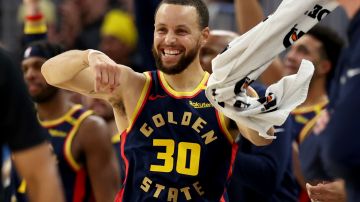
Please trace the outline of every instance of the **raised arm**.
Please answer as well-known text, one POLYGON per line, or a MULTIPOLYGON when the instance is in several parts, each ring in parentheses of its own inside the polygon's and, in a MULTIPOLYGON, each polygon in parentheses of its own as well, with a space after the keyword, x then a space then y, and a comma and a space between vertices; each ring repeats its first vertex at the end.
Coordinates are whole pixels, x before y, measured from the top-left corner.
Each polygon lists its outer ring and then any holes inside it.
POLYGON ((236 0, 234 1, 235 5, 235 13, 237 25, 239 33, 243 34, 244 33, 248 31, 263 20, 264 18, 263 10, 258 2, 258 0, 236 0))
MULTIPOLYGON (((259 136, 258 132, 252 129, 251 129, 239 122, 236 122, 236 124, 239 130, 240 134, 248 140, 253 144, 257 146, 262 146, 270 144, 273 141, 270 139, 266 139, 260 136, 259 136)), ((254 97, 258 97, 257 93, 256 92, 253 88, 249 86, 247 89, 247 92, 249 96, 254 97)), ((274 129, 272 128, 266 133, 269 135, 273 136, 274 134, 274 129)))
MULTIPOLYGON (((242 34, 250 30, 264 19, 264 15, 261 6, 257 0, 235 0, 235 11, 238 31, 242 34)), ((260 75, 259 79, 264 85, 268 86, 276 82, 281 79, 284 75, 284 70, 282 62, 279 57, 276 57, 267 70, 266 69, 262 75, 260 75)))

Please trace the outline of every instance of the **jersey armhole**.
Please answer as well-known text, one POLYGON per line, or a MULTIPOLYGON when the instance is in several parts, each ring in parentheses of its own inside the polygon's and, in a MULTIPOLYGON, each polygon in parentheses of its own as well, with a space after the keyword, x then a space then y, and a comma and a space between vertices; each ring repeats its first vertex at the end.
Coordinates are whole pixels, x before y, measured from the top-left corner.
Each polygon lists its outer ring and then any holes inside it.
POLYGON ((77 120, 66 139, 64 145, 64 156, 67 162, 74 171, 78 171, 81 169, 82 165, 78 162, 75 159, 72 153, 71 148, 73 140, 78 131, 81 124, 86 118, 93 114, 93 111, 88 110, 82 114, 81 115, 77 120))
POLYGON ((131 117, 128 128, 126 130, 127 133, 131 130, 137 118, 141 112, 146 102, 151 89, 152 78, 150 74, 150 72, 146 72, 142 73, 146 76, 146 80, 139 99, 137 103, 134 111, 131 117))
POLYGON ((228 140, 230 144, 233 144, 234 142, 234 140, 230 132, 226 123, 225 118, 223 114, 217 110, 214 111, 216 111, 216 115, 218 123, 219 126, 221 130, 228 140))

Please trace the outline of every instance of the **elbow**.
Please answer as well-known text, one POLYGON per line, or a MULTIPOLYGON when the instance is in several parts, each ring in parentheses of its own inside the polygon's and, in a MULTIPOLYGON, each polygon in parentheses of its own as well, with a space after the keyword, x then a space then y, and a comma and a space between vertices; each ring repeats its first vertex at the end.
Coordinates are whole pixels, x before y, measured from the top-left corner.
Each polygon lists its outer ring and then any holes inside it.
MULTIPOLYGON (((255 145, 255 142, 254 145, 259 146, 264 146, 268 145, 272 143, 273 139, 267 139, 263 137, 258 136, 261 138, 258 138, 258 143, 257 141, 255 145)), ((274 128, 272 127, 267 131, 267 135, 272 136, 274 136, 275 132, 274 128)))
POLYGON ((48 84, 59 87, 58 86, 61 84, 71 79, 72 78, 69 78, 70 75, 65 72, 62 71, 62 67, 60 67, 54 59, 55 58, 51 58, 45 62, 42 66, 41 68, 41 72, 45 79, 48 84))
POLYGON ((47 83, 51 85, 55 85, 59 82, 53 72, 52 72, 50 67, 52 66, 50 60, 47 61, 43 64, 41 68, 41 72, 45 79, 47 83))

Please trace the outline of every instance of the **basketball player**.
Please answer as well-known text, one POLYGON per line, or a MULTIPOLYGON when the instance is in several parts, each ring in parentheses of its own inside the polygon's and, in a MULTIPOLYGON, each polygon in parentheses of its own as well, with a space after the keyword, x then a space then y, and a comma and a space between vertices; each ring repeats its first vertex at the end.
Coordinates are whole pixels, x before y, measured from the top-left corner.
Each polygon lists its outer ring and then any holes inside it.
POLYGON ((51 138, 51 143, 57 158, 59 170, 65 191, 67 201, 89 201, 93 197, 98 201, 112 201, 118 188, 117 169, 114 153, 112 149, 107 127, 104 121, 100 118, 92 114, 93 112, 85 110, 81 105, 76 105, 70 102, 69 94, 61 90, 47 84, 40 72, 41 66, 47 59, 59 53, 58 47, 47 42, 35 42, 26 49, 22 63, 22 69, 24 74, 24 78, 31 96, 36 105, 39 119, 42 126, 46 129, 51 138))
POLYGON ((121 153, 126 166, 126 173, 124 185, 117 197, 116 201, 220 201, 224 192, 224 186, 231 173, 232 157, 236 151, 234 140, 239 131, 254 144, 263 145, 272 142, 261 137, 254 131, 238 123, 239 127, 228 128, 230 120, 215 110, 205 97, 204 91, 209 74, 203 71, 199 61, 199 49, 206 41, 209 35, 207 6, 200 0, 163 0, 158 8, 155 17, 155 24, 153 52, 159 71, 149 72, 142 74, 136 73, 128 67, 116 64, 105 55, 93 50, 81 51, 75 50, 64 53, 47 61, 42 68, 42 72, 48 82, 52 85, 78 92, 90 96, 108 100, 113 106, 117 123, 119 118, 124 116, 128 120, 127 131, 121 135, 121 153))
MULTIPOLYGON (((105 123, 100 117, 94 116, 92 111, 85 110, 81 105, 76 105, 70 101, 70 95, 63 90, 54 87, 47 84, 40 70, 43 63, 48 59, 62 52, 61 48, 57 45, 44 41, 34 41, 28 45, 24 52, 23 59, 21 64, 25 81, 27 85, 29 93, 36 105, 39 120, 43 128, 47 130, 54 152, 56 155, 59 170, 65 192, 66 201, 113 201, 117 190, 119 186, 119 174, 115 155, 111 145, 110 135, 105 123)), ((46 28, 43 23, 41 13, 34 12, 32 15, 27 17, 25 32, 25 38, 29 41, 37 36, 46 35, 46 28), (37 29, 42 26, 45 27, 44 29, 37 29)), ((17 190, 20 194, 26 192, 25 181, 22 181, 17 190)), ((31 2, 34 10, 37 11, 36 2, 31 2)))

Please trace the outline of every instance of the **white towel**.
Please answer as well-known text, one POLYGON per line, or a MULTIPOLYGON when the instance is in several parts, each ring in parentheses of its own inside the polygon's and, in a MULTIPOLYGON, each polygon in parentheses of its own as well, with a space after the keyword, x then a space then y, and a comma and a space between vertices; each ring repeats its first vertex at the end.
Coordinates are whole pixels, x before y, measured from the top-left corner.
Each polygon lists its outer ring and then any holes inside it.
POLYGON ((260 136, 270 139, 274 139, 274 136, 269 136, 265 133, 274 125, 282 125, 285 121, 290 112, 306 99, 310 81, 313 74, 314 68, 311 62, 303 60, 297 74, 285 77, 275 84, 272 85, 267 88, 265 97, 258 99, 246 96, 246 87, 261 74, 269 65, 276 56, 296 41, 301 36, 338 6, 336 0, 283 0, 277 10, 265 20, 246 33, 232 41, 224 52, 220 54, 212 61, 213 73, 209 79, 206 91, 206 96, 216 109, 220 110, 226 116, 236 121, 238 121, 259 132, 260 136))

